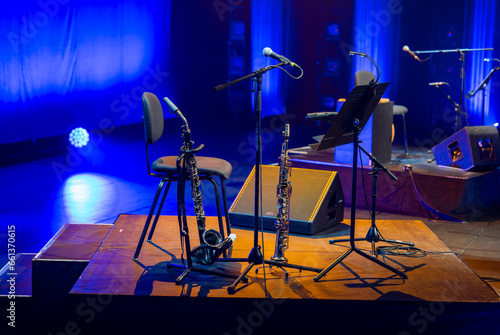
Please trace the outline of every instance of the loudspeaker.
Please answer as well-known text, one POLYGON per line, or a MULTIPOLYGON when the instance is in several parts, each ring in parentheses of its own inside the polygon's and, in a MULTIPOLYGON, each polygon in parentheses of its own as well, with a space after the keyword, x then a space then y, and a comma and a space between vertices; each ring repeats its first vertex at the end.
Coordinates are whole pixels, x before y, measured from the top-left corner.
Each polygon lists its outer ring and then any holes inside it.
POLYGON ((475 126, 471 127, 465 127, 460 130, 431 149, 438 165, 456 167, 466 170, 477 168, 482 166, 488 168, 494 165, 500 164, 500 143, 498 130, 493 126, 475 126))
MULTIPOLYGON (((344 197, 339 177, 337 172, 297 168, 293 168, 289 180, 292 186, 292 191, 290 201, 290 214, 289 229, 291 233, 311 235, 330 227, 342 221, 344 213, 344 197)), ((229 211, 231 225, 250 228, 254 228, 255 167, 254 167, 232 205, 229 211)), ((274 223, 277 210, 277 188, 279 180, 279 166, 271 166, 263 165, 261 174, 262 180, 262 220, 264 229, 275 231, 274 223)))
MULTIPOLYGON (((363 148, 376 157, 379 162, 383 164, 391 161, 392 147, 392 132, 393 116, 394 102, 392 101, 382 100, 376 107, 373 113, 360 134, 359 138, 362 143, 363 148)), ((352 165, 353 159, 353 144, 351 143, 336 147, 334 153, 335 162, 352 165)))

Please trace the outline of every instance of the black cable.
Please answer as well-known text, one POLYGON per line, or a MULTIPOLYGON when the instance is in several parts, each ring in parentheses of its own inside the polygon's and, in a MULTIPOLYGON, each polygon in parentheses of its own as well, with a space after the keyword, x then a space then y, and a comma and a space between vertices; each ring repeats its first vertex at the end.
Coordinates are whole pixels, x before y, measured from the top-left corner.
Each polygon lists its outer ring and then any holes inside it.
POLYGON ((416 247, 401 246, 397 245, 392 245, 388 246, 380 246, 375 249, 380 255, 384 256, 388 255, 395 256, 401 256, 417 258, 421 257, 425 257, 428 253, 424 250, 416 247))

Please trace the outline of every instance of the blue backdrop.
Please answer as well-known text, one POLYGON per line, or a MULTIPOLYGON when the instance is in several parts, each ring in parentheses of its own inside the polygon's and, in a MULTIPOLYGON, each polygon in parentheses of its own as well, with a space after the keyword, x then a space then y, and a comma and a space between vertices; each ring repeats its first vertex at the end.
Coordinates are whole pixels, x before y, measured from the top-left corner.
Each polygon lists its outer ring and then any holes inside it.
POLYGON ((166 87, 168 72, 168 61, 170 2, 157 0, 141 2, 127 0, 95 1, 42 0, 12 2, 3 8, 0 21, 0 99, 2 106, 0 117, 0 144, 16 142, 66 134, 74 127, 82 126, 90 130, 105 128, 140 122, 140 113, 131 113, 140 103, 142 92, 166 87))

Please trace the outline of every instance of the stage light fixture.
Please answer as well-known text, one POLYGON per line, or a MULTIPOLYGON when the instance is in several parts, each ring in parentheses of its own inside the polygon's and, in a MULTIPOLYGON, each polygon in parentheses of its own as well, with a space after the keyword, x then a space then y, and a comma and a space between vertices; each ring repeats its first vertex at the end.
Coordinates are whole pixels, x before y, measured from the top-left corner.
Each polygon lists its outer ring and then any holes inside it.
POLYGON ((87 145, 89 141, 89 134, 87 130, 81 127, 76 127, 78 128, 75 128, 70 132, 69 137, 70 144, 77 148, 81 148, 87 145))
POLYGON ((326 25, 324 34, 326 42, 327 41, 340 41, 341 39, 341 34, 342 28, 341 24, 332 22, 327 22, 326 25))
POLYGON ((236 20, 231 20, 230 23, 229 39, 233 41, 244 41, 245 39, 245 23, 244 21, 236 20))
POLYGON ((341 68, 340 61, 339 59, 330 57, 325 57, 324 61, 323 70, 323 75, 325 76, 336 77, 340 77, 341 68))
POLYGON ((320 99, 321 99, 321 108, 322 110, 331 111, 335 111, 336 105, 336 100, 333 96, 323 95, 322 95, 320 99))
POLYGON ((229 67, 228 71, 230 75, 242 75, 244 74, 245 66, 245 57, 237 56, 230 56, 229 59, 229 67))

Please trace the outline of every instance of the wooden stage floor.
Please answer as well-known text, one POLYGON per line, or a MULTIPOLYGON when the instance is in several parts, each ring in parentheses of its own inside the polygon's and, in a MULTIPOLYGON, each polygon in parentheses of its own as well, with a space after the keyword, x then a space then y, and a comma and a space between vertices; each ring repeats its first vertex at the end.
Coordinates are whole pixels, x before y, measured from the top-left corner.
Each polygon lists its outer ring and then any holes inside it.
MULTIPOLYGON (((160 327, 201 331, 209 325, 217 334, 254 333, 323 330, 327 327, 376 333, 413 334, 429 329, 438 331, 453 330, 457 333, 470 330, 499 331, 500 297, 419 220, 379 220, 376 225, 385 238, 414 242, 416 247, 427 252, 424 257, 378 256, 382 260, 406 274, 409 279, 404 279, 377 264, 354 253, 330 271, 318 282, 312 281, 317 273, 287 268, 288 279, 281 269, 275 268, 248 272, 248 284, 240 283, 234 294, 227 294, 227 288, 234 280, 200 273, 190 273, 179 286, 174 283, 180 269, 166 269, 167 261, 180 262, 181 253, 177 217, 161 216, 152 243, 145 242, 137 263, 132 259, 146 216, 121 214, 105 240, 70 292, 76 311, 85 299, 96 299, 102 302, 100 317, 103 323, 93 322, 89 326, 102 330, 103 324, 127 331, 156 330, 160 327), (140 326, 131 321, 131 317, 141 319, 140 326)), ((350 221, 346 221, 312 237, 290 236, 290 249, 285 252, 290 263, 323 269, 347 249, 348 243, 330 245, 329 239, 345 236, 350 221)), ((246 258, 253 245, 253 231, 232 228, 237 237, 232 250, 232 257, 246 258)), ((230 262, 216 264, 210 268, 238 275, 248 263, 230 262)), ((264 259, 269 259, 274 252, 275 233, 264 233, 264 259)), ((357 236, 364 237, 370 225, 369 220, 356 220, 357 236)), ((195 218, 189 217, 192 247, 198 245, 195 218)), ((357 241, 357 247, 368 252, 372 244, 357 241)), ((215 217, 207 217, 207 227, 216 227, 215 217)))

